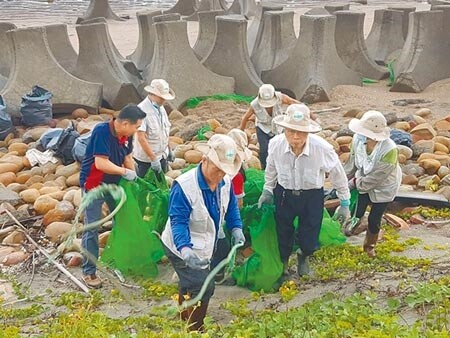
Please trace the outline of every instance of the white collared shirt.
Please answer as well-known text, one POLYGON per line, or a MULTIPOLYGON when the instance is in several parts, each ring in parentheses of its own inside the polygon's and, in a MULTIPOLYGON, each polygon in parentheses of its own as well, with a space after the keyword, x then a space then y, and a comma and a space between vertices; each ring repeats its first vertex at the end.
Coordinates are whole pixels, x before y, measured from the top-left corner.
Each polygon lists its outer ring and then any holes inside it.
MULTIPOLYGON (((165 108, 162 105, 158 110, 148 96, 137 106, 148 115, 143 121, 138 131, 142 131, 146 133, 146 138, 158 161, 163 157, 167 157, 170 130, 171 124, 168 118, 165 108)), ((146 154, 136 137, 134 139, 133 156, 138 160, 144 162, 151 162, 150 158, 146 154)))
POLYGON ((269 143, 267 164, 265 172, 265 182, 264 189, 272 192, 278 182, 284 189, 297 190, 303 190, 318 189, 324 186, 325 178, 325 174, 328 173, 333 186, 336 189, 338 197, 342 200, 350 198, 347 178, 343 167, 333 147, 327 141, 316 135, 309 133, 302 153, 298 157, 293 153, 289 144, 284 134, 280 134, 271 139, 269 143))

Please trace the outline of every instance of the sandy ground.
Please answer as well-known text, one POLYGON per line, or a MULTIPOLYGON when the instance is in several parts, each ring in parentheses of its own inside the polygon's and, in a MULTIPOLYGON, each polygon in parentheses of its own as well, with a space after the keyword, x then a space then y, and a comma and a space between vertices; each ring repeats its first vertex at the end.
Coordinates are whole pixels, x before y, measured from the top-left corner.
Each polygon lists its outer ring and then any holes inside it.
MULTIPOLYGON (((426 107, 433 111, 432 120, 449 114, 450 110, 450 79, 434 83, 421 94, 390 93, 386 81, 360 87, 354 86, 339 86, 333 90, 331 102, 312 104, 312 110, 333 107, 341 107, 340 111, 320 114, 319 118, 324 126, 345 124, 348 120, 341 115, 349 109, 355 108, 363 110, 377 109, 383 112, 394 112, 400 117, 410 114, 419 108, 426 107), (395 106, 392 101, 407 98, 417 98, 432 101, 428 103, 403 107, 395 106)), ((436 259, 436 266, 425 276, 419 277, 425 279, 440 271, 439 265, 450 258, 449 248, 450 243, 448 226, 437 230, 414 225, 410 230, 401 231, 401 238, 418 237, 425 241, 421 245, 402 254, 413 257, 432 257, 436 259), (424 245, 445 245, 448 250, 423 250, 424 245)), ((29 291, 30 295, 39 295, 52 288, 54 296, 66 291, 77 290, 71 282, 49 264, 38 268, 31 280, 30 270, 20 266, 9 270, 25 285, 30 285, 29 291)), ((350 283, 346 281, 315 285, 306 283, 305 288, 288 306, 298 306, 329 291, 349 294, 368 286, 373 280, 382 279, 381 289, 398 284, 401 279, 391 275, 376 274, 372 276, 365 276, 350 283)), ((138 28, 134 11, 143 9, 143 7, 126 9, 122 8, 116 12, 121 15, 130 15, 130 19, 122 22, 110 21, 109 28, 113 41, 124 56, 130 54, 135 48, 138 38, 138 28)), ((68 23, 70 39, 76 48, 78 44, 74 25, 75 17, 81 13, 64 13, 60 16, 31 13, 25 15, 12 11, 1 13, 3 21, 11 21, 21 27, 55 23, 68 23)), ((227 323, 230 319, 229 313, 220 308, 220 304, 228 300, 250 296, 250 291, 236 287, 221 286, 216 289, 216 293, 211 302, 210 316, 222 323, 227 323)), ((352 5, 352 9, 366 12, 365 33, 369 32, 373 19, 373 10, 394 5, 404 5, 415 6, 419 9, 429 9, 429 4, 410 1, 368 1, 374 4, 368 6, 352 5)), ((117 307, 102 306, 102 311, 112 316, 124 317, 148 309, 153 303, 130 298, 130 303, 124 303, 117 307)), ((302 6, 295 4, 292 8, 295 12, 295 27, 298 35, 300 14, 313 7, 312 1, 302 6)), ((278 302, 279 296, 270 294, 261 301, 252 304, 250 308, 262 308, 278 302)), ((174 283, 172 268, 168 265, 160 265, 160 280, 174 283)), ((118 287, 118 281, 113 275, 100 273, 106 281, 106 285, 102 292, 108 293, 111 289, 118 287)), ((194 45, 198 30, 197 22, 188 22, 190 44, 194 45)), ((363 234, 349 239, 352 244, 361 245, 363 238, 363 234)), ((120 287, 131 295, 138 295, 136 290, 120 287)), ((61 310, 51 305, 49 300, 50 314, 61 310)), ((79 277, 81 273, 79 269, 73 269, 72 272, 79 277)), ((316 1, 313 5, 320 5, 328 2, 316 1)), ((219 121, 223 117, 218 111, 216 117, 219 121)), ((6 283, 0 283, 0 287, 9 288, 6 283)), ((152 6, 146 6, 144 10, 152 10, 152 6)), ((195 116, 195 111, 189 112, 195 116)), ((199 112, 198 118, 202 118, 199 112)))

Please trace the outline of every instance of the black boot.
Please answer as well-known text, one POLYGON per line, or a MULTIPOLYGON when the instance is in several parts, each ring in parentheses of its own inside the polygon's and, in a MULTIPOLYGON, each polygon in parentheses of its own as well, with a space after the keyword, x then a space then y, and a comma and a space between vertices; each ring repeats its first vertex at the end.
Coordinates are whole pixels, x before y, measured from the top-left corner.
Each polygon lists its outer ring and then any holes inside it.
POLYGON ((310 275, 311 271, 310 272, 309 261, 309 256, 305 255, 299 250, 297 253, 297 272, 299 276, 300 277, 310 275))

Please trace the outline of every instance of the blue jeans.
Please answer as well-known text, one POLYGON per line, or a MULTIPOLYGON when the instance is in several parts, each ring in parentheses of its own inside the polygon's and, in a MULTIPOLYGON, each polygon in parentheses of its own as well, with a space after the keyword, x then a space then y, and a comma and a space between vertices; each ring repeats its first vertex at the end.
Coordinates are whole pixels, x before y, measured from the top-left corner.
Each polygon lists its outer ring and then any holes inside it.
MULTIPOLYGON (((98 228, 93 229, 88 229, 82 232, 82 247, 88 254, 83 254, 83 258, 82 271, 84 275, 91 275, 96 273, 96 264, 99 254, 99 243, 98 228)), ((104 197, 94 200, 85 210, 84 224, 86 225, 98 221, 102 218, 102 207, 104 203, 107 203, 108 207, 111 212, 115 209, 115 201, 110 194, 106 194, 104 197)))

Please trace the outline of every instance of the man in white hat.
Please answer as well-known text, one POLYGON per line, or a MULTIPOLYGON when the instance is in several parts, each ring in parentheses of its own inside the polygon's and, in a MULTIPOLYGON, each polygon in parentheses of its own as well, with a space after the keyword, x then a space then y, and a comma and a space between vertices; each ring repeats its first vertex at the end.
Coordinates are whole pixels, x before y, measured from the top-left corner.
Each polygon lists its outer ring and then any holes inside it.
POLYGON ((292 252, 295 239, 300 248, 297 253, 299 277, 309 274, 309 257, 319 246, 318 240, 322 221, 324 202, 324 195, 323 186, 327 172, 340 200, 341 207, 336 212, 336 217, 346 219, 350 216, 349 205, 350 194, 344 169, 336 153, 331 145, 319 136, 312 134, 321 130, 320 125, 311 119, 309 108, 303 104, 293 104, 288 107, 286 114, 275 118, 274 123, 285 129, 284 134, 277 135, 270 141, 269 146, 267 166, 265 172, 265 183, 263 192, 258 203, 260 208, 263 203, 271 204, 274 196, 275 216, 281 261, 284 263, 286 275, 288 259, 292 252), (299 217, 299 227, 295 232, 293 224, 295 217, 299 217))
POLYGON ((169 135, 171 124, 169 121, 164 105, 167 100, 174 100, 175 94, 166 81, 162 79, 154 79, 151 83, 143 89, 148 92, 148 96, 138 105, 147 115, 137 133, 134 143, 133 157, 136 163, 136 172, 139 177, 144 177, 150 167, 157 173, 166 172, 168 168, 168 161, 173 161, 173 155, 169 147, 169 135))
MULTIPOLYGON (((169 201, 169 218, 161 237, 167 256, 171 262, 179 278, 179 303, 181 304, 186 294, 192 298, 199 294, 201 288, 210 270, 210 262, 216 249, 219 230, 225 222, 228 230, 234 243, 244 242, 245 238, 242 231, 242 223, 236 199, 232 189, 231 178, 239 171, 242 161, 237 152, 236 144, 229 136, 217 134, 210 138, 207 144, 198 145, 197 149, 205 153, 199 166, 183 174, 176 179, 171 189, 169 201)), ((209 301, 214 292, 214 281, 208 285, 199 307, 189 308, 181 313, 181 318, 190 322, 189 330, 201 330, 209 301)))
POLYGON ((355 133, 349 158, 344 167, 352 185, 356 187, 359 193, 355 217, 360 221, 370 203, 371 209, 368 218, 368 227, 363 245, 363 249, 369 257, 375 257, 375 247, 378 237, 382 216, 388 204, 393 201, 399 189, 402 178, 402 172, 398 162, 398 149, 394 141, 390 139, 390 129, 383 114, 377 111, 368 111, 359 119, 352 119, 349 124, 349 128, 355 133))
POLYGON ((284 113, 282 106, 284 104, 288 105, 300 102, 280 92, 276 91, 272 84, 263 84, 259 89, 258 97, 256 98, 250 103, 250 107, 241 119, 240 129, 244 130, 249 120, 252 116, 256 116, 256 132, 259 145, 259 158, 261 163, 262 169, 265 169, 267 154, 269 140, 274 136, 280 133, 280 129, 273 125, 272 119, 284 113))

